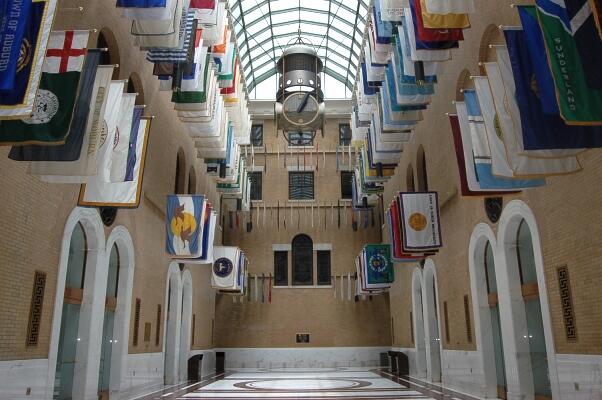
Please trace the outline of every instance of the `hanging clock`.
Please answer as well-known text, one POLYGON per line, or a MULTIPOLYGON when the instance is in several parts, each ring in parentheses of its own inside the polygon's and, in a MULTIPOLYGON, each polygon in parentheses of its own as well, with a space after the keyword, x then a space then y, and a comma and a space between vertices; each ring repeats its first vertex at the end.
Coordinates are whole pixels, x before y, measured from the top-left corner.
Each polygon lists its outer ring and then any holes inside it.
POLYGON ((283 108, 283 116, 290 124, 299 127, 304 127, 312 124, 319 117, 320 111, 320 105, 314 96, 309 92, 298 92, 288 95, 284 101, 283 108))

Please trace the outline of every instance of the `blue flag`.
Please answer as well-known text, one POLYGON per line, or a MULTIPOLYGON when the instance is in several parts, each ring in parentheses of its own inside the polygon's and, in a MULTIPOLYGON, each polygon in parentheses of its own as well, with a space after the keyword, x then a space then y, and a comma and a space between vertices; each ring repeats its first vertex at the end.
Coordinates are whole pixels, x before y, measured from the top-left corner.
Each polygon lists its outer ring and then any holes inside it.
POLYGON ((134 175, 134 170, 136 165, 137 159, 136 154, 137 144, 140 128, 140 122, 144 109, 143 107, 135 107, 133 114, 132 127, 129 141, 129 145, 127 162, 125 180, 127 182, 133 181, 134 175))
POLYGON ((571 20, 572 33, 576 43, 588 84, 592 88, 602 90, 602 73, 600 72, 602 68, 602 41, 599 36, 596 24, 589 0, 564 0, 569 19, 571 20))
POLYGON ((516 86, 516 99, 520 110, 523 136, 523 142, 525 150, 542 150, 592 148, 602 147, 602 127, 596 126, 589 126, 567 125, 560 116, 555 94, 554 81, 548 64, 543 36, 537 20, 522 7, 519 7, 519 13, 524 30, 504 30, 516 86))
POLYGON ((25 59, 20 56, 23 40, 28 22, 31 4, 31 0, 9 0, 3 1, 0 7, 0 34, 0 91, 12 91, 14 86, 17 70, 22 69, 25 65, 25 59))
POLYGON ((0 106, 16 106, 24 103, 25 99, 25 95, 29 84, 37 46, 41 23, 45 12, 46 6, 46 2, 36 2, 31 5, 19 48, 22 53, 17 62, 17 67, 13 76, 13 85, 12 89, 6 92, 0 92, 0 106))
POLYGON ((166 7, 166 0, 117 0, 116 7, 140 8, 161 7, 166 7))

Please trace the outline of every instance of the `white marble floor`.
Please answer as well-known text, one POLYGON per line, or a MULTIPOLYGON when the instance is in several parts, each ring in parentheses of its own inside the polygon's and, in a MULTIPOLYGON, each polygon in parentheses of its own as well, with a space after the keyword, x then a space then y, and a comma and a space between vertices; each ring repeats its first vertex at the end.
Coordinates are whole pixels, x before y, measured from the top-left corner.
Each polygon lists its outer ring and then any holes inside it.
POLYGON ((235 370, 223 378, 177 398, 184 399, 226 399, 231 400, 254 399, 306 399, 311 400, 334 399, 431 399, 431 397, 385 378, 375 372, 364 369, 328 369, 322 370, 318 369, 312 370, 303 369, 275 371, 247 370, 235 370))

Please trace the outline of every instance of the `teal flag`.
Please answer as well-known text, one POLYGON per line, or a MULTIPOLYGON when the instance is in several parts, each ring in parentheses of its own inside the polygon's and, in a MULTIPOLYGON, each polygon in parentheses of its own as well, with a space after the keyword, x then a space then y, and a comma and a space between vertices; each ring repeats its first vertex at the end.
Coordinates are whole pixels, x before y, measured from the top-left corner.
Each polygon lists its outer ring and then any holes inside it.
POLYGON ((570 125, 602 125, 602 90, 596 90, 588 86, 586 73, 585 73, 577 45, 571 31, 570 21, 566 9, 558 4, 548 0, 537 0, 537 16, 543 32, 550 66, 553 74, 561 117, 570 125))

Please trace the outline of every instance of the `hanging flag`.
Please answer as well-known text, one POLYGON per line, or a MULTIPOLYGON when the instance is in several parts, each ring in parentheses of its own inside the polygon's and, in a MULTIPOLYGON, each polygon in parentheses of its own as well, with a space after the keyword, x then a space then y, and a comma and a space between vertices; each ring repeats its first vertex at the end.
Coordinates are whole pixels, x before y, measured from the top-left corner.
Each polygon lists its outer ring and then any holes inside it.
POLYGON ((5 92, 9 92, 14 89, 16 76, 18 68, 22 67, 21 50, 26 30, 30 15, 31 0, 5 0, 0 6, 0 15, 4 16, 0 20, 0 93, 5 92))
POLYGON ((481 187, 477 178, 476 168, 467 110, 465 102, 456 102, 457 115, 449 115, 457 160, 460 179, 461 192, 462 196, 491 196, 497 194, 518 193, 509 189, 505 190, 499 189, 486 189, 481 187))
POLYGON ((416 37, 420 40, 426 42, 441 42, 458 41, 463 40, 463 29, 431 29, 425 27, 422 15, 422 6, 420 0, 411 0, 410 5, 412 9, 416 32, 416 37))
POLYGON ((438 14, 442 15, 449 14, 457 14, 474 13, 476 10, 474 0, 425 0, 426 12, 433 14, 438 14))
POLYGON ((422 15, 425 27, 433 29, 458 28, 465 29, 470 28, 470 23, 468 15, 465 13, 446 13, 442 14, 436 13, 430 13, 426 4, 426 0, 420 0, 422 8, 422 15))
POLYGON ((137 161, 136 156, 136 151, 139 132, 140 120, 144 111, 144 107, 135 107, 132 121, 131 132, 128 149, 127 163, 126 168, 125 181, 133 182, 134 176, 134 169, 137 161))
POLYGON ((199 256, 201 252, 201 238, 206 209, 206 199, 202 196, 168 195, 167 200, 166 225, 166 251, 169 255, 181 258, 194 258, 199 256))
POLYGON ((123 100, 124 97, 125 81, 113 81, 110 85, 108 95, 108 101, 104 116, 104 122, 98 145, 97 168, 97 175, 98 179, 104 182, 110 182, 111 162, 111 158, 115 141, 116 131, 122 109, 122 104, 131 103, 132 95, 129 96, 130 100, 123 100))
POLYGON ((434 192, 417 193, 399 193, 401 210, 401 224, 403 236, 403 249, 406 251, 422 251, 442 248, 442 242, 439 215, 438 193, 434 192))
POLYGON ((110 169, 107 174, 110 182, 121 182, 125 181, 130 137, 133 121, 135 103, 137 95, 134 93, 126 93, 122 95, 119 115, 112 145, 110 169))
MULTIPOLYGON (((107 96, 113 72, 113 66, 103 66, 97 68, 92 91, 92 101, 88 111, 86 126, 81 143, 79 155, 74 161, 65 162, 47 161, 36 161, 29 164, 29 174, 39 175, 43 181, 51 183, 84 183, 91 176, 96 174, 98 145, 103 125, 104 114, 107 102, 107 96)), ((44 154, 52 153, 55 147, 59 149, 63 146, 50 146, 53 148, 48 150, 44 154)), ((66 143, 70 144, 69 136, 66 143)), ((36 146, 40 148, 49 146, 36 146)), ((78 136, 82 134, 78 132, 78 136)))
POLYGON ((587 85, 586 75, 579 54, 575 39, 572 34, 571 26, 566 9, 563 4, 558 4, 548 0, 538 0, 536 10, 529 6, 520 8, 532 14, 535 10, 542 30, 555 85, 561 116, 568 125, 602 125, 602 90, 591 88, 587 85))
POLYGON ((390 288, 394 281, 394 272, 393 263, 391 259, 391 249, 390 245, 384 245, 370 244, 365 246, 363 251, 364 257, 365 289, 377 289, 390 288))
POLYGON ((92 112, 99 103, 101 109, 105 98, 104 91, 107 83, 104 78, 106 74, 99 72, 100 50, 93 49, 88 52, 81 76, 77 99, 73 113, 73 119, 64 144, 55 146, 41 146, 37 145, 17 146, 12 148, 8 158, 18 161, 51 161, 51 163, 42 163, 49 167, 48 171, 44 171, 43 175, 54 175, 54 162, 63 161, 77 161, 83 153, 88 152, 83 147, 87 132, 86 127, 92 112))
MULTIPOLYGON (((30 6, 21 41, 16 44, 19 50, 16 61, 16 66, 14 77, 6 77, 12 81, 12 88, 8 91, 0 91, 0 119, 28 118, 33 112, 36 96, 39 86, 49 37, 57 5, 57 0, 32 0, 30 6)), ((15 62, 12 58, 10 62, 15 62)))
POLYGON ((13 144, 17 145, 32 144, 64 144, 71 125, 88 41, 89 31, 58 31, 52 33, 49 40, 40 83, 35 102, 35 108, 31 116, 25 119, 6 121, 0 124, 0 144, 13 144))
POLYGON ((152 119, 149 117, 142 117, 139 126, 139 130, 136 142, 136 163, 133 174, 133 180, 125 182, 109 183, 103 181, 96 176, 90 177, 87 183, 81 186, 78 205, 86 207, 107 207, 130 208, 137 208, 140 204, 148 143, 152 119))
POLYGON ((541 178, 546 176, 572 173, 580 171, 581 167, 576 157, 569 157, 553 159, 542 159, 532 158, 520 155, 514 136, 500 124, 500 120, 495 111, 494 101, 488 79, 484 77, 473 77, 487 133, 487 138, 491 149, 492 169, 494 175, 501 177, 525 179, 526 178, 541 178))
POLYGON ((244 256, 238 248, 234 247, 215 246, 214 251, 214 256, 215 260, 213 264, 211 284, 214 289, 226 292, 240 292, 242 288, 240 282, 241 272, 244 272, 243 266, 241 260, 244 256))
POLYGON ((564 0, 574 40, 580 56, 582 65, 585 73, 587 83, 589 87, 598 90, 602 90, 602 74, 599 72, 602 67, 602 41, 598 33, 596 23, 589 0, 564 0))
POLYGON ((518 108, 522 130, 523 145, 526 150, 553 149, 576 149, 602 147, 602 128, 598 127, 566 125, 559 114, 553 90, 553 82, 551 73, 547 63, 543 38, 537 21, 532 19, 528 14, 524 16, 536 25, 529 28, 535 30, 528 37, 523 30, 503 30, 508 47, 496 47, 500 69, 505 84, 515 85, 515 102, 510 99, 518 108), (546 112, 543 107, 544 85, 552 89, 550 94, 555 106, 555 112, 551 113, 546 112), (536 64, 542 61, 542 65, 536 64))

